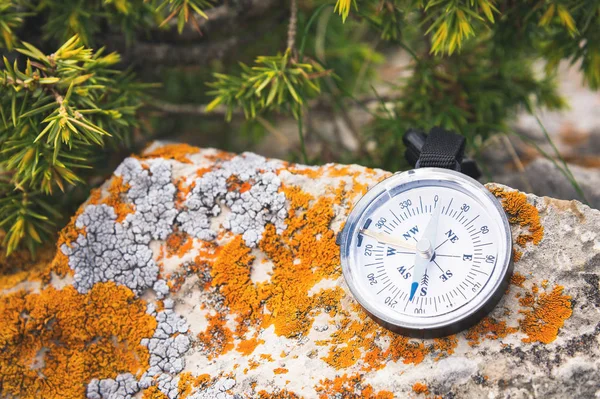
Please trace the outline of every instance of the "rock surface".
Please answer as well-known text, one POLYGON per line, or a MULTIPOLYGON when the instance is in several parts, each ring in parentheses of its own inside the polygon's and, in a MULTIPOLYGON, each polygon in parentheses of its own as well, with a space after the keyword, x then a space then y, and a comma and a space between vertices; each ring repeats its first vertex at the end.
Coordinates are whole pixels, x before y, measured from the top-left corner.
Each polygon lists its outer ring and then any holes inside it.
POLYGON ((352 206, 369 187, 389 175, 386 171, 332 164, 314 168, 267 159, 248 153, 236 155, 181 145, 153 145, 140 157, 128 158, 104 186, 94 192, 61 234, 56 254, 43 253, 36 262, 23 255, 0 264, 0 397, 189 399, 212 398, 362 398, 600 397, 600 212, 577 202, 530 196, 494 183, 487 186, 500 199, 511 218, 516 264, 511 286, 495 310, 474 328, 443 339, 423 340, 411 339, 388 332, 369 320, 348 292, 341 273, 335 237, 352 206))

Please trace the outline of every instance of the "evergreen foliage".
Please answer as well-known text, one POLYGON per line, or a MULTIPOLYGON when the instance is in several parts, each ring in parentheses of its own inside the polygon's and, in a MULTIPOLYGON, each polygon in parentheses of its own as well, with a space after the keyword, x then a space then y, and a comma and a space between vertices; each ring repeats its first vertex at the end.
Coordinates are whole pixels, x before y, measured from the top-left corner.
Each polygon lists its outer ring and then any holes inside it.
MULTIPOLYGON (((311 107, 329 103, 336 113, 349 114, 349 106, 362 106, 362 97, 374 96, 379 104, 372 113, 374 122, 364 131, 357 132, 360 148, 355 154, 339 153, 337 160, 354 161, 389 169, 403 169, 401 136, 408 127, 427 129, 437 124, 458 131, 468 138, 473 153, 492 135, 507 131, 510 118, 521 109, 533 112, 537 107, 560 108, 566 105, 556 92, 555 72, 561 59, 578 65, 591 89, 600 88, 600 0, 289 0, 290 20, 278 22, 287 26, 287 45, 272 46, 277 40, 268 36, 269 44, 250 46, 234 66, 214 62, 197 75, 204 91, 198 98, 206 111, 222 110, 227 122, 241 115, 250 122, 240 130, 253 130, 275 113, 296 117, 302 146, 304 138, 303 121, 311 107), (383 99, 371 88, 376 76, 372 67, 384 59, 386 50, 402 48, 411 58, 405 78, 383 99), (369 151, 368 140, 376 145, 377 151, 369 151), (541 60, 546 69, 537 68, 541 60)), ((188 27, 201 33, 202 41, 211 41, 211 35, 202 36, 202 20, 210 17, 210 8, 238 5, 216 0, 0 0, 0 47, 6 56, 0 74, 0 230, 5 231, 3 245, 9 254, 21 245, 32 250, 50 237, 63 220, 63 200, 80 187, 87 187, 106 154, 117 148, 131 146, 133 127, 138 126, 149 86, 140 84, 115 52, 103 50, 110 36, 134 46, 137 40, 171 28, 181 34, 188 27)))

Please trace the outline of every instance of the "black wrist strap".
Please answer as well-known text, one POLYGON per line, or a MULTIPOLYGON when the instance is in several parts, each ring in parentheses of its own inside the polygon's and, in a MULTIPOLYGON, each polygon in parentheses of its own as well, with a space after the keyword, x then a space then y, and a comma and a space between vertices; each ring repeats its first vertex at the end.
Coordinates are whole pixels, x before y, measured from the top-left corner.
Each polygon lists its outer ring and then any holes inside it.
POLYGON ((433 127, 429 133, 421 150, 420 156, 415 165, 416 168, 423 167, 435 167, 451 169, 461 171, 461 164, 464 153, 465 145, 465 138, 459 135, 442 129, 438 127, 433 127))
POLYGON ((405 133, 403 138, 406 148, 405 156, 408 162, 416 168, 423 167, 434 167, 445 168, 459 171, 476 179, 480 177, 481 173, 473 160, 468 159, 464 159, 465 141, 464 137, 455 133, 448 131, 438 127, 433 127, 428 135, 417 130, 411 129, 405 133))

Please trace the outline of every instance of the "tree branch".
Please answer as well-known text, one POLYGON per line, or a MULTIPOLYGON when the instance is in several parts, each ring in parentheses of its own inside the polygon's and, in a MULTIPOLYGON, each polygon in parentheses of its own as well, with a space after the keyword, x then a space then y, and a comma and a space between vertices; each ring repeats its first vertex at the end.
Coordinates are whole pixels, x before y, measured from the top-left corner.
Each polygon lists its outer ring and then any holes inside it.
POLYGON ((290 19, 288 27, 287 49, 294 50, 297 27, 297 17, 298 7, 297 0, 291 0, 290 11, 290 19))

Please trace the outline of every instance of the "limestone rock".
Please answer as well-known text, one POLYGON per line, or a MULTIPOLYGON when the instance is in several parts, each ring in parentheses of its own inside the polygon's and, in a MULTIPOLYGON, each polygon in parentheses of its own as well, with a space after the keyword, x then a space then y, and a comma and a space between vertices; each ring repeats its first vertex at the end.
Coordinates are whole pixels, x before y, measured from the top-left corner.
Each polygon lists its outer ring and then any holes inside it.
POLYGON ((110 180, 92 195, 61 234, 55 258, 28 262, 25 257, 21 274, 0 273, 0 397, 88 398, 355 398, 429 397, 460 398, 503 397, 600 397, 600 212, 578 203, 528 195, 494 183, 487 187, 500 198, 511 219, 516 261, 512 284, 495 310, 474 328, 446 338, 427 340, 411 339, 386 331, 368 318, 349 293, 342 277, 335 238, 352 206, 369 187, 390 174, 385 171, 334 164, 311 168, 246 153, 239 155, 181 145, 155 143, 139 157, 127 159, 110 180))

